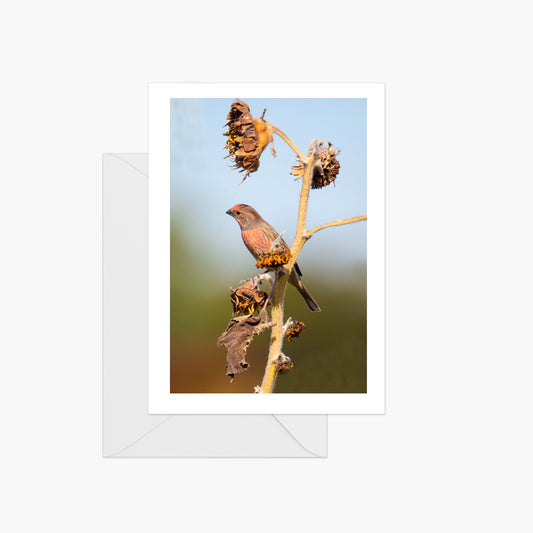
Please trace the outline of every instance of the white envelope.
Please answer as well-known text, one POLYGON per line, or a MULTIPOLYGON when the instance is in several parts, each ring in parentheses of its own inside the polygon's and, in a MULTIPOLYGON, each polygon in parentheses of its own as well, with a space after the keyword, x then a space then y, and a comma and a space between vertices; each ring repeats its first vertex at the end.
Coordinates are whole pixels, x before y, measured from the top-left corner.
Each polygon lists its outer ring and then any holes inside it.
POLYGON ((104 154, 103 159, 103 395, 103 457, 327 457, 327 415, 148 415, 148 250, 148 154, 104 154))

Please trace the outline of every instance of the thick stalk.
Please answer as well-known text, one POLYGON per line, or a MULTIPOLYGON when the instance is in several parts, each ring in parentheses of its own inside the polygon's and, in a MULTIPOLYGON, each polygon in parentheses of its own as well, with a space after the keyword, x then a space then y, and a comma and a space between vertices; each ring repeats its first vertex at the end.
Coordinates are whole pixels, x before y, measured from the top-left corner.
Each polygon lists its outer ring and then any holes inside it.
POLYGON ((284 334, 283 329, 283 324, 284 300, 286 287, 288 280, 288 273, 290 273, 303 246, 306 240, 304 235, 305 230, 307 207, 314 164, 316 160, 316 152, 313 150, 312 154, 307 158, 302 159, 305 163, 305 168, 301 188, 296 235, 291 248, 291 258, 288 264, 284 268, 284 275, 278 274, 278 278, 273 293, 273 297, 271 303, 271 319, 274 324, 271 331, 271 342, 265 372, 261 386, 260 393, 272 393, 277 375, 277 368, 276 361, 282 351, 284 334))
POLYGON ((271 330, 271 340, 268 358, 262 383, 260 393, 272 393, 275 383, 277 375, 276 360, 282 350, 283 340, 283 304, 288 278, 287 274, 279 275, 274 287, 271 303, 271 319, 274 324, 271 330))

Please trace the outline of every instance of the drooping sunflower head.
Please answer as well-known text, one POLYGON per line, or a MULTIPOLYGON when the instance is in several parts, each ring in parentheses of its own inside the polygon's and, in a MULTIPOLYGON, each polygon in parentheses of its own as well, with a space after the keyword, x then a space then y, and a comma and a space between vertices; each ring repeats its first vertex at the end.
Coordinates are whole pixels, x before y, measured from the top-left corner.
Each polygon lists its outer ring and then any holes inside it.
POLYGON ((247 315, 252 314, 261 310, 267 301, 269 295, 264 291, 259 290, 258 286, 259 284, 254 277, 251 280, 245 283, 236 289, 231 289, 230 299, 233 307, 233 313, 238 315, 241 314, 247 315))
POLYGON ((249 174, 258 170, 260 164, 259 160, 262 153, 268 144, 272 142, 272 126, 263 117, 253 118, 247 103, 238 99, 232 104, 227 117, 228 122, 226 124, 229 130, 223 133, 228 137, 225 147, 229 152, 227 156, 232 158, 234 162, 233 168, 238 168, 240 172, 245 172, 244 180, 249 174))

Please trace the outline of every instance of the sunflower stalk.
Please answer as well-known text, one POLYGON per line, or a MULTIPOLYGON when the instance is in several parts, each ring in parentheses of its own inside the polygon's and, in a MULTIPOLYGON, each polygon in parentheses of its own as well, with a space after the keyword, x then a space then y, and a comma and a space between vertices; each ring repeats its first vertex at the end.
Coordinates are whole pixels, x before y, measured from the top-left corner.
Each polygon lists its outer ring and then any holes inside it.
POLYGON ((284 323, 283 319, 285 291, 290 273, 303 246, 308 238, 305 234, 305 230, 308 202, 314 165, 317 159, 316 140, 311 143, 312 148, 308 157, 303 156, 300 151, 296 152, 304 165, 304 170, 300 197, 296 235, 291 248, 291 258, 288 263, 283 269, 278 271, 278 277, 271 301, 271 320, 274 324, 271 329, 271 340, 267 362, 263 379, 259 393, 272 393, 274 388, 277 375, 277 359, 282 351, 284 335, 284 323))

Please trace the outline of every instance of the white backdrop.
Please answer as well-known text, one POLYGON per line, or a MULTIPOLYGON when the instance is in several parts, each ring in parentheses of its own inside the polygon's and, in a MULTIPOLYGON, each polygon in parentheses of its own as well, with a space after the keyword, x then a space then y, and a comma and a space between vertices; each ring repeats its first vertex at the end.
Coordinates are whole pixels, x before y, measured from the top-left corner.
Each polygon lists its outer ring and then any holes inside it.
POLYGON ((531 433, 532 377, 531 334, 533 288, 531 278, 532 121, 530 52, 532 45, 527 2, 485 3, 463 0, 438 4, 422 1, 345 3, 308 1, 299 6, 274 0, 263 5, 193 2, 95 2, 84 4, 58 1, 13 3, 3 7, 0 29, 2 83, 0 87, 2 285, 0 326, 2 433, 0 444, 1 530, 11 531, 367 531, 531 531, 531 433), (102 152, 145 152, 147 148, 147 81, 245 81, 383 81, 387 83, 387 408, 386 416, 331 417, 328 460, 105 460, 101 458, 100 187, 102 152))

